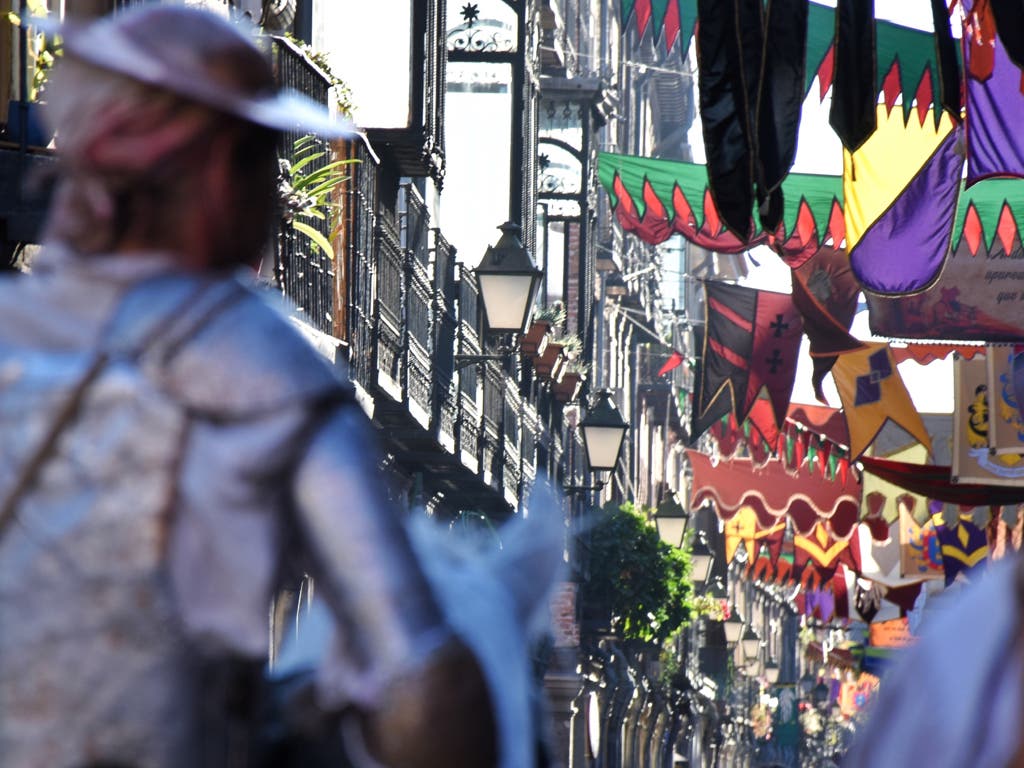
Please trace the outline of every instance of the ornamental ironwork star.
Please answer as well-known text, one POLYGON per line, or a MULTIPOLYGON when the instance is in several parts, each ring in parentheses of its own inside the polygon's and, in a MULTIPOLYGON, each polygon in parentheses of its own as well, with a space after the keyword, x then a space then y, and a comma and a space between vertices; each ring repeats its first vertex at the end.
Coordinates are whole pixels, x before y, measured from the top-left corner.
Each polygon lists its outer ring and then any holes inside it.
POLYGON ((479 16, 479 9, 476 3, 464 5, 461 11, 461 14, 468 26, 472 26, 479 16))

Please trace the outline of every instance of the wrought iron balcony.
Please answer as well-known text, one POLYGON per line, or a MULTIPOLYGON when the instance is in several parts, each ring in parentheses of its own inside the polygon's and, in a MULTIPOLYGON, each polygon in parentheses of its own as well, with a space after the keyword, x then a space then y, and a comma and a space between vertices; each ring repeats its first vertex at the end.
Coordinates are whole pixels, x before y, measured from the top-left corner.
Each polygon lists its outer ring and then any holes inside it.
POLYGON ((399 220, 401 244, 403 248, 405 277, 403 290, 405 299, 403 321, 403 386, 407 406, 415 419, 425 428, 432 426, 433 368, 432 364, 434 311, 433 304, 433 287, 430 273, 429 220, 425 205, 415 187, 404 183, 399 189, 399 220))
MULTIPOLYGON (((320 331, 338 336, 334 299, 336 288, 335 262, 331 254, 324 253, 308 236, 285 224, 275 242, 275 276, 279 286, 304 314, 309 322, 320 331)), ((280 85, 299 92, 318 103, 327 105, 331 83, 329 77, 290 40, 274 36, 271 40, 271 54, 275 75, 280 85)), ((279 149, 281 157, 291 166, 297 161, 296 142, 304 140, 315 145, 316 153, 309 146, 302 154, 315 157, 302 169, 305 175, 326 167, 333 159, 329 145, 321 140, 292 130, 283 133, 279 149)), ((331 232, 331 217, 324 211, 324 219, 308 219, 307 223, 329 239, 331 232)), ((282 182, 290 182, 291 178, 283 178, 282 182)))

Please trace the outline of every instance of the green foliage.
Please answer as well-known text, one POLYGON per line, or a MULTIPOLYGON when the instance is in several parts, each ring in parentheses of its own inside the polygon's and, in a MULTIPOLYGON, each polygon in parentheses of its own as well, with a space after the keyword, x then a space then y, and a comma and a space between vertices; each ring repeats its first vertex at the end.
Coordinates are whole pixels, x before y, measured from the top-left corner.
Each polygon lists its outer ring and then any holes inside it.
POLYGON ((533 320, 550 322, 553 327, 559 327, 565 323, 566 317, 566 311, 563 302, 557 300, 548 305, 537 309, 533 315, 533 320))
POLYGON ((321 147, 313 136, 306 135, 293 144, 291 159, 281 159, 278 186, 283 221, 296 231, 305 234, 315 246, 333 259, 334 253, 331 241, 336 236, 342 223, 337 215, 339 207, 333 196, 338 187, 349 178, 341 169, 358 160, 342 160, 330 162, 319 168, 311 169, 315 162, 327 156, 328 150, 321 147), (313 220, 328 220, 330 224, 330 235, 326 236, 312 224, 313 220))
POLYGON ((577 357, 582 351, 582 342, 579 336, 575 334, 564 334, 564 335, 553 337, 549 343, 557 344, 561 346, 563 355, 570 359, 577 357))
MULTIPOLYGON (((63 52, 61 37, 49 37, 31 29, 31 18, 25 20, 29 28, 27 38, 27 57, 31 67, 31 78, 27 100, 36 102, 40 99, 50 72, 63 52)), ((27 0, 26 11, 29 17, 46 17, 48 13, 47 4, 41 0, 27 0)), ((19 13, 9 10, 4 17, 14 27, 21 27, 24 21, 19 13)))
POLYGON ((353 107, 351 90, 343 80, 335 74, 331 67, 327 56, 324 52, 316 50, 304 41, 287 32, 283 35, 293 44, 326 75, 334 91, 340 112, 347 117, 351 116, 353 107))
POLYGON ((693 587, 689 551, 670 546, 661 541, 656 530, 648 521, 650 510, 635 508, 633 504, 627 503, 617 508, 610 504, 600 511, 598 520, 589 532, 589 577, 584 583, 584 611, 592 616, 606 618, 610 629, 624 638, 660 643, 689 622, 693 614, 693 587))

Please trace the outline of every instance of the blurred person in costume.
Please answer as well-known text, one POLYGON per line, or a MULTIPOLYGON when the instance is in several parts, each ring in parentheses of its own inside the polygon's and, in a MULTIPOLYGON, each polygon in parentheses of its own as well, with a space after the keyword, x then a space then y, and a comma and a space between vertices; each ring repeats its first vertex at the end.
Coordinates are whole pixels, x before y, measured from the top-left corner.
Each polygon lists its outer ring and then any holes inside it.
POLYGON ((206 11, 167 5, 144 5, 95 22, 61 26, 64 55, 48 87, 50 119, 58 134, 59 173, 42 249, 29 274, 0 277, 0 611, 0 766, 15 768, 167 768, 256 765, 256 696, 268 652, 268 606, 285 573, 313 574, 335 632, 315 685, 315 710, 326 715, 355 711, 367 758, 394 768, 495 765, 497 742, 491 699, 477 656, 455 630, 399 515, 388 503, 378 479, 373 435, 348 386, 250 283, 274 218, 279 132, 295 128, 335 139, 352 132, 317 107, 276 88, 268 60, 247 31, 206 11))

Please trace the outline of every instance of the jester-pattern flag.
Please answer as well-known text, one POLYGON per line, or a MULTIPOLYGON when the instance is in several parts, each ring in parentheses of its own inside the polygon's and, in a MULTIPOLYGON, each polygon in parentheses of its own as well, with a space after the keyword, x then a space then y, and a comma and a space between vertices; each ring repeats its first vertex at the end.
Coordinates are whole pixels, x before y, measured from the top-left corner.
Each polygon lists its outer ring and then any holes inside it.
POLYGON ((871 343, 864 350, 851 352, 839 356, 832 373, 843 404, 851 441, 850 447, 851 459, 857 459, 868 447, 888 420, 892 421, 910 434, 931 452, 931 441, 923 422, 908 393, 887 345, 883 343, 871 343))
POLYGON ((1014 27, 1020 27, 1019 6, 1012 24, 1001 25, 997 35, 994 7, 988 0, 964 0, 965 20, 962 40, 966 75, 968 150, 968 185, 995 176, 1024 176, 1024 140, 1020 128, 1024 121, 1024 94, 1021 90, 1022 70, 1010 57, 1003 39, 1014 27))
POLYGON ((1021 201, 1024 190, 1024 180, 991 179, 961 192, 953 223, 952 248, 937 280, 926 290, 904 297, 887 297, 865 289, 873 334, 881 336, 922 339, 940 338, 1000 342, 1024 340, 1024 314, 1016 310, 1024 299, 1024 270, 1019 267, 1024 257, 1019 231, 1024 222, 1024 205, 1021 201))
POLYGON ((694 420, 694 435, 703 434, 719 417, 723 397, 739 421, 744 420, 762 390, 766 389, 773 406, 776 425, 783 423, 795 379, 796 363, 802 332, 802 324, 790 295, 756 290, 720 282, 706 282, 705 336, 694 420))
POLYGON ((905 122, 900 111, 880 105, 877 109, 878 128, 856 152, 844 152, 844 200, 848 251, 853 272, 864 288, 882 294, 902 294, 918 292, 933 283, 943 266, 949 248, 962 172, 963 159, 957 148, 959 136, 951 119, 944 114, 937 126, 925 116, 911 118, 905 122))

